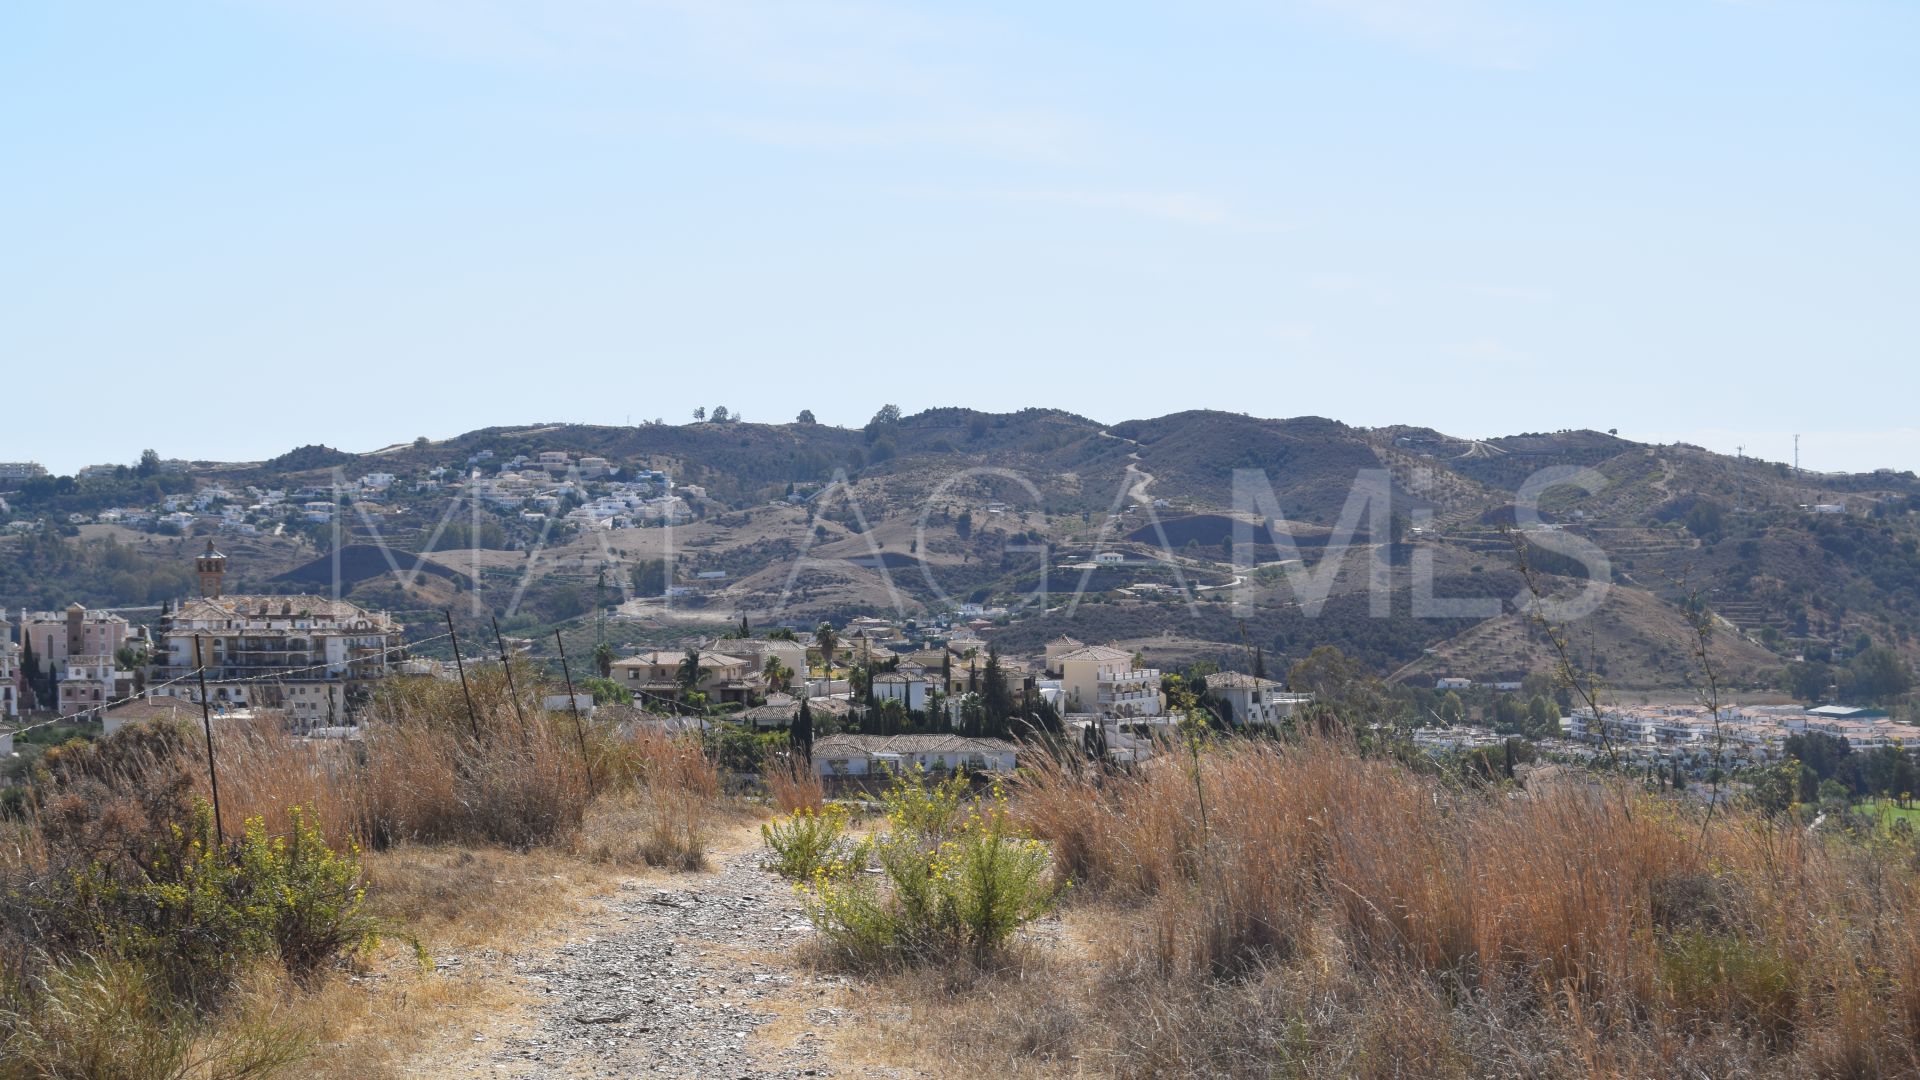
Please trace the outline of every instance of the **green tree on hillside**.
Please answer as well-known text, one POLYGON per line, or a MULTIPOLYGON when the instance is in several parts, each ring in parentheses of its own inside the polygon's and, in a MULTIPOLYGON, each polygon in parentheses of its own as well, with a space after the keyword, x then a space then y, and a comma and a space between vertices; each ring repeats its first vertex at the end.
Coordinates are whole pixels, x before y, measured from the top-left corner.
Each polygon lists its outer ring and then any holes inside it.
POLYGON ((633 589, 636 596, 644 598, 658 597, 666 593, 668 582, 666 563, 664 559, 648 559, 640 562, 633 567, 631 574, 633 589))
POLYGON ((1912 688, 1912 672, 1898 653, 1885 646, 1873 646, 1857 654, 1849 664, 1841 682, 1843 696, 1852 701, 1875 703, 1891 702, 1912 688))

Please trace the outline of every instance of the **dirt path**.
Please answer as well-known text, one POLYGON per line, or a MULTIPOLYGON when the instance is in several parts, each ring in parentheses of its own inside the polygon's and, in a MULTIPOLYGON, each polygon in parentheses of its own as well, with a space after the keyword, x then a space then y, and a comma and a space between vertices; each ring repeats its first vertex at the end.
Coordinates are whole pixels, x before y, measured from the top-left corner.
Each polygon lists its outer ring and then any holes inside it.
POLYGON ((761 869, 755 847, 738 841, 713 857, 717 868, 700 874, 628 879, 592 910, 562 926, 558 937, 509 959, 516 1006, 494 1016, 457 1052, 408 1063, 410 1075, 438 1077, 698 1077, 702 1078, 909 1077, 911 1072, 849 1064, 830 1047, 848 1013, 834 1004, 844 983, 800 970, 792 963, 793 945, 811 931, 789 886, 761 869))

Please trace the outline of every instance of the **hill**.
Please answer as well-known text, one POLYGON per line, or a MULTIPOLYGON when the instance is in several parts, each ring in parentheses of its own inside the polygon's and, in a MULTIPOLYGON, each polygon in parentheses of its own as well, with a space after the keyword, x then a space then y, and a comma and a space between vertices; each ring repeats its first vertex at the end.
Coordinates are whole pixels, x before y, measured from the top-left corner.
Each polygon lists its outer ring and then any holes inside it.
MULTIPOLYGON (((1541 663, 1512 608, 1512 542, 1516 494, 1546 475, 1562 479, 1538 495, 1539 516, 1566 544, 1581 544, 1617 593, 1588 630, 1613 647, 1624 683, 1651 686, 1683 677, 1672 651, 1684 605, 1703 601, 1723 617, 1727 668, 1758 684, 1805 650, 1846 653, 1868 639, 1920 657, 1920 481, 1910 473, 1815 474, 1684 445, 1647 445, 1589 429, 1468 439, 1421 427, 1359 428, 1321 417, 1273 419, 1202 410, 1108 424, 1053 408, 998 414, 953 408, 902 416, 886 410, 863 428, 737 421, 603 426, 551 423, 482 429, 440 442, 399 443, 365 455, 307 446, 266 462, 199 465, 191 478, 35 481, 11 497, 12 518, 66 532, 64 556, 41 537, 6 536, 0 604, 47 606, 69 597, 97 604, 144 604, 182 587, 176 543, 137 532, 128 552, 74 536, 64 517, 217 480, 228 489, 329 490, 334 478, 391 473, 395 486, 324 526, 299 521, 247 542, 235 570, 258 588, 311 588, 313 574, 330 574, 337 531, 346 591, 424 625, 474 590, 508 627, 531 633, 617 603, 642 626, 714 625, 741 615, 798 624, 871 611, 913 618, 966 602, 1015 607, 1001 638, 1012 648, 1049 633, 1214 644, 1223 654, 1253 640, 1280 656, 1331 642, 1419 678, 1441 668, 1486 677, 1541 663), (553 450, 672 475, 695 518, 683 527, 596 532, 521 511, 474 510, 447 480, 553 450), (1360 556, 1349 555, 1321 615, 1302 615, 1270 567, 1251 580, 1244 565, 1297 556, 1311 569, 1349 540, 1391 564, 1392 614, 1370 617, 1360 556), (1410 597, 1427 579, 1501 595, 1504 614, 1464 624, 1414 617, 1410 597), (1281 512, 1274 522, 1248 520, 1249 498, 1234 492, 1236 470, 1256 470, 1281 512), (633 591, 636 572, 659 560, 689 592, 672 600, 633 591), (1361 475, 1386 476, 1388 536, 1353 493, 1361 475), (1129 564, 1094 574, 1062 571, 1102 549, 1130 552, 1129 564), (410 568, 417 551, 436 549, 425 574, 393 576, 379 546, 410 568), (1255 614, 1232 614, 1223 589, 1236 584, 1255 598, 1255 614), (1256 542, 1236 560, 1232 537, 1243 521, 1256 542)), ((1565 556, 1538 567, 1571 585, 1591 571, 1565 556)))

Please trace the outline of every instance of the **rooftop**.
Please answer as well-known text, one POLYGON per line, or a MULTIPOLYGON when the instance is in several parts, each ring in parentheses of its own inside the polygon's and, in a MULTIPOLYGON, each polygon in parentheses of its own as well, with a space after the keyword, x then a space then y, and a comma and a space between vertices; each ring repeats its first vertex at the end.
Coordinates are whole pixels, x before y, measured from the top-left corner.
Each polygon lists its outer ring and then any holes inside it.
POLYGON ((1204 680, 1208 689, 1280 689, 1283 683, 1239 672, 1224 671, 1207 675, 1204 680))

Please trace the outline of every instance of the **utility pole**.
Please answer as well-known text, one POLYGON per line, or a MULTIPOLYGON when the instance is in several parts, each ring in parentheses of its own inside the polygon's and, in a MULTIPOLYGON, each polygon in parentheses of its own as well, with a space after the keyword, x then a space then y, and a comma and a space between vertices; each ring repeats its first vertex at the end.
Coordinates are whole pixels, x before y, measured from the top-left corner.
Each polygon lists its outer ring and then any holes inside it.
POLYGON ((584 734, 584 726, 581 719, 564 644, 560 630, 556 628, 555 633, 556 643, 562 663, 569 703, 574 718, 589 789, 590 797, 597 795, 590 758, 584 734))
POLYGON ((1793 437, 1794 447, 1794 471, 1797 478, 1801 474, 1799 445, 1800 439, 1800 435, 1796 433, 1793 437))

